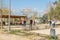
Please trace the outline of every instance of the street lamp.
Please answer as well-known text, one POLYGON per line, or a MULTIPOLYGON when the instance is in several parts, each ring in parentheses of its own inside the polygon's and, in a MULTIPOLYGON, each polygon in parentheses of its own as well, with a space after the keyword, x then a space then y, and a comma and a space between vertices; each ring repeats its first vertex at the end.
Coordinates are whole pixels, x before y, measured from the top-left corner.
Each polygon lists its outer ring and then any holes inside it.
POLYGON ((11 0, 9 0, 9 11, 8 22, 8 31, 9 33, 11 29, 10 25, 10 21, 11 9, 11 0))

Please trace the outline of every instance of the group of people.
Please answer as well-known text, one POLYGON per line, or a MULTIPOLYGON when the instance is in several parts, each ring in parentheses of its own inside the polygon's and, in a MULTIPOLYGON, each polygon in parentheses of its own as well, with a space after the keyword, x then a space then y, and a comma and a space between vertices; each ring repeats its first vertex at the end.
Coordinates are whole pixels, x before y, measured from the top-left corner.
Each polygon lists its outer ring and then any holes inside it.
MULTIPOLYGON (((25 20, 20 20, 20 25, 24 25, 22 26, 26 27, 27 21, 25 20)), ((29 25, 30 23, 30 29, 32 29, 33 20, 31 18, 29 25)), ((35 22, 34 20, 34 24, 35 26, 35 22)))
MULTIPOLYGON (((22 25, 26 26, 27 22, 26 20, 20 20, 20 25, 22 25)), ((33 24, 33 20, 31 19, 29 24, 32 25, 33 24)), ((34 20, 34 24, 35 26, 35 22, 34 20)))

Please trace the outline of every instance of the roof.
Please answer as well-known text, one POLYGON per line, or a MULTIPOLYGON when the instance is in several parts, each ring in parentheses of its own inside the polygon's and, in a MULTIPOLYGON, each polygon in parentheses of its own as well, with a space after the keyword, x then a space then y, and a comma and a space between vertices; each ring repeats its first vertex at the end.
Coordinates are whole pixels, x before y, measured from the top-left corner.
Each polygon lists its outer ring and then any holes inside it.
MULTIPOLYGON (((27 18, 27 16, 20 16, 10 15, 11 18, 19 18, 24 17, 22 18, 27 18)), ((2 15, 2 18, 8 18, 10 16, 8 15, 2 15)))

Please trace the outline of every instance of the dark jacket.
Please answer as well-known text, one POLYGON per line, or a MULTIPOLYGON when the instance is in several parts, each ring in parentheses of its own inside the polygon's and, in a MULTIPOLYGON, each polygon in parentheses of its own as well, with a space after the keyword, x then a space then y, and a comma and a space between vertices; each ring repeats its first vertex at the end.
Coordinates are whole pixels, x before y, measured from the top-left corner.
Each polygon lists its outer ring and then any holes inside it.
POLYGON ((34 23, 33 22, 33 20, 30 20, 30 24, 34 23))

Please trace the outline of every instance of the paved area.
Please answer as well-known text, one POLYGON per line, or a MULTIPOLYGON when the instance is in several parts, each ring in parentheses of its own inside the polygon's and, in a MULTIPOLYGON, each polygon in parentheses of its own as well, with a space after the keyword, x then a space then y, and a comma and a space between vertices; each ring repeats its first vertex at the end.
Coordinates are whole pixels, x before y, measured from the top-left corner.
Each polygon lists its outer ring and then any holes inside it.
MULTIPOLYGON (((42 30, 34 30, 29 32, 36 33, 37 33, 41 34, 50 35, 50 29, 46 29, 42 30)), ((60 28, 54 28, 56 32, 56 35, 59 35, 60 33, 60 28)))

